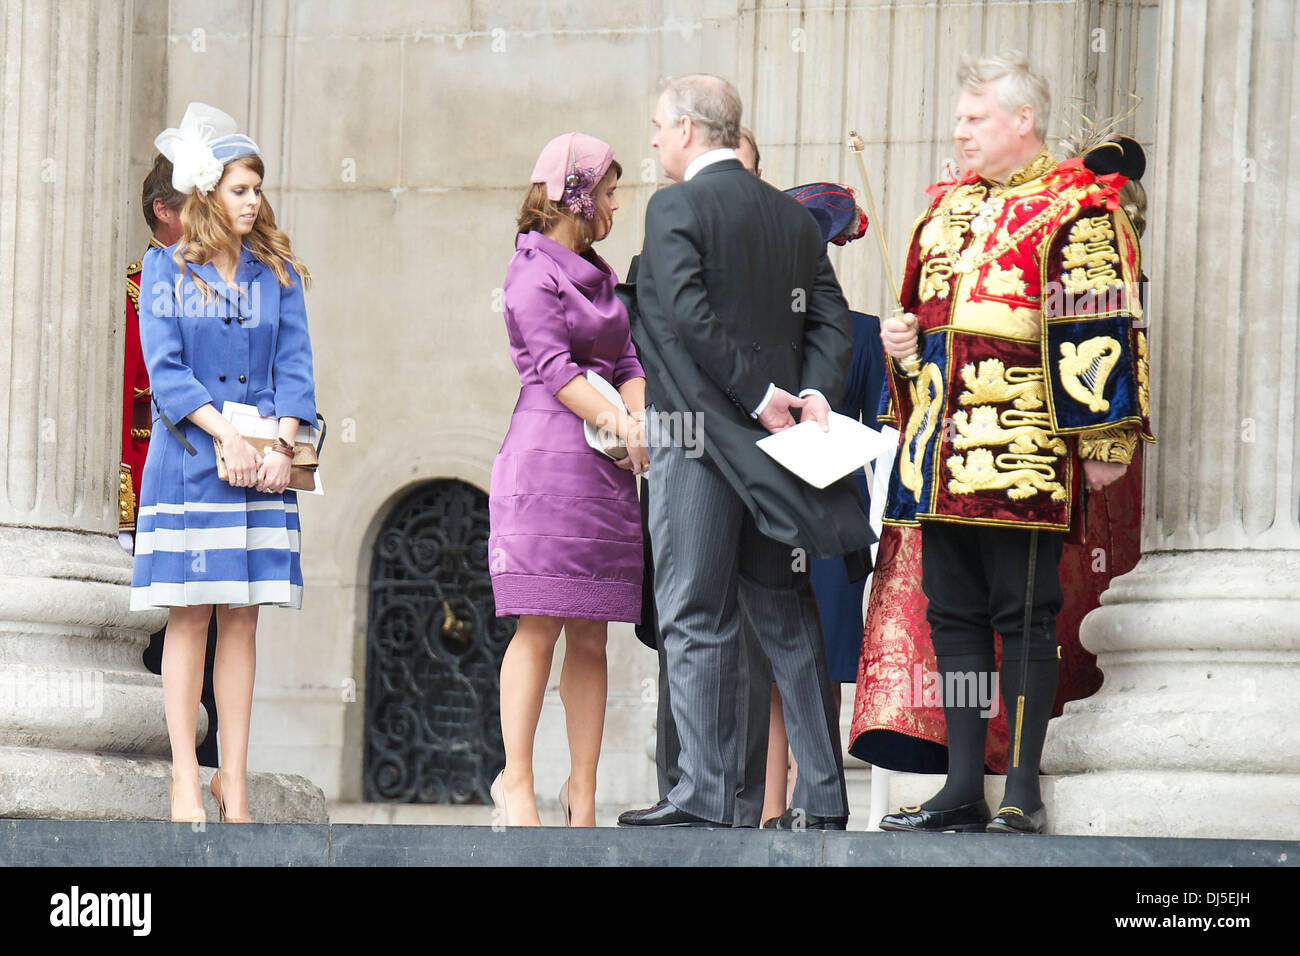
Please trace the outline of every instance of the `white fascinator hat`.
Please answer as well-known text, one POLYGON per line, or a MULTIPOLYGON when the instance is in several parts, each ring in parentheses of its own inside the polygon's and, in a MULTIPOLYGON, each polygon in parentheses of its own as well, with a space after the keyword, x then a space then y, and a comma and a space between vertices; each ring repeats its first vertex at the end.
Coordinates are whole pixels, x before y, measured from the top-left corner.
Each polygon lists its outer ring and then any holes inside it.
POLYGON ((188 194, 195 190, 205 194, 211 191, 220 180, 225 165, 237 159, 260 152, 257 144, 247 135, 238 133, 234 119, 221 110, 201 102, 190 102, 179 127, 166 129, 155 138, 154 146, 173 163, 172 185, 179 193, 188 194))

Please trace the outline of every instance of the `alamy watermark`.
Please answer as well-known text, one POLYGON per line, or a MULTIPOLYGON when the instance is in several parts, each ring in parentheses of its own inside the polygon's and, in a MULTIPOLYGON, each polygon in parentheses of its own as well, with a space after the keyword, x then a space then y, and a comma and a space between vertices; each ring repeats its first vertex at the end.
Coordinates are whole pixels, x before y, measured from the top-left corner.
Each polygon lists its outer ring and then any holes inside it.
POLYGON ((83 670, 55 671, 28 668, 21 664, 7 670, 0 677, 0 710, 21 713, 63 713, 74 711, 89 718, 99 718, 104 711, 103 671, 89 669, 83 670))
POLYGON ((51 896, 49 922, 52 927, 75 928, 79 927, 118 928, 131 929, 133 936, 148 936, 151 932, 151 912, 152 898, 150 892, 103 892, 83 891, 74 883, 67 892, 56 893, 51 896))
POLYGON ((1135 307, 1142 301, 1142 290, 1147 280, 1143 279, 1135 282, 1113 283, 1100 288, 1091 288, 1079 291, 1067 283, 1056 281, 1048 282, 1042 291, 1042 309, 1046 318, 1053 318, 1079 316, 1101 316, 1115 314, 1131 315, 1131 325, 1135 328, 1146 328, 1145 320, 1135 307))
POLYGON ((980 718, 995 718, 1000 710, 1000 691, 999 674, 995 671, 955 671, 942 674, 927 667, 920 661, 913 663, 911 681, 895 684, 889 692, 889 704, 904 707, 941 707, 945 705, 956 707, 980 707, 980 718))
MULTIPOLYGON (((704 429, 704 417, 702 412, 673 412, 657 410, 647 410, 645 417, 646 447, 663 447, 683 448, 685 458, 700 458, 703 453, 704 429)), ((597 427, 614 434, 617 418, 611 413, 601 413, 596 420, 597 427)))
POLYGON ((260 315, 261 284, 257 282, 236 282, 225 286, 226 293, 211 288, 206 296, 194 281, 183 282, 178 275, 174 285, 164 281, 156 281, 151 288, 153 316, 163 318, 238 318, 243 327, 252 328, 258 324, 260 315))

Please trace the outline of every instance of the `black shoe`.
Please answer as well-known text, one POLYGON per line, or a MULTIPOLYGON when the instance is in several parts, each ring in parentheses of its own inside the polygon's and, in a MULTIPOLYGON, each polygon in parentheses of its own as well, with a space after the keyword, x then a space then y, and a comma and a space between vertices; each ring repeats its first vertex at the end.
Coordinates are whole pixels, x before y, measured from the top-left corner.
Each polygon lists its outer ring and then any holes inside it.
POLYGON ((824 817, 788 808, 781 816, 769 819, 763 823, 763 828, 779 830, 846 830, 847 816, 831 817, 824 817))
POLYGON ((696 816, 678 808, 665 799, 650 808, 625 811, 618 818, 618 827, 689 827, 730 828, 729 824, 716 823, 696 816))
POLYGON ((881 830, 917 832, 984 832, 989 823, 990 814, 986 803, 983 799, 946 810, 926 810, 918 806, 901 807, 899 812, 885 815, 880 822, 881 830))
POLYGON ((1036 810, 1027 815, 1017 807, 1007 806, 1000 808, 996 816, 987 824, 986 832, 995 833, 1031 833, 1040 834, 1045 832, 1047 823, 1045 806, 1041 806, 1036 810))

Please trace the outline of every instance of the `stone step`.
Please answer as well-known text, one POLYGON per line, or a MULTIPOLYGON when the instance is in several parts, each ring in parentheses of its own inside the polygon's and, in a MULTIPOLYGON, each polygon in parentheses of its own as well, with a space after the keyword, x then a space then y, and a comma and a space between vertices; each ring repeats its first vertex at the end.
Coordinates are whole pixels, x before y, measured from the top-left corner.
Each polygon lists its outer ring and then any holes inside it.
MULTIPOLYGON (((0 818, 61 820, 162 821, 170 817, 168 785, 172 772, 171 761, 160 757, 82 752, 38 748, 0 747, 0 818)), ((250 811, 255 819, 268 823, 327 823, 325 796, 321 789, 300 775, 251 771, 248 775, 250 811)), ((207 787, 213 770, 200 767, 200 786, 209 820, 217 820, 217 806, 207 787)))
POLYGON ((682 829, 647 831, 615 828, 597 831, 556 828, 511 828, 498 831, 483 826, 405 826, 333 824, 210 824, 198 831, 185 824, 133 821, 0 820, 0 866, 565 866, 881 866, 885 865, 998 866, 1300 866, 1294 842, 1160 838, 1023 837, 987 834, 933 834, 802 832, 682 829))

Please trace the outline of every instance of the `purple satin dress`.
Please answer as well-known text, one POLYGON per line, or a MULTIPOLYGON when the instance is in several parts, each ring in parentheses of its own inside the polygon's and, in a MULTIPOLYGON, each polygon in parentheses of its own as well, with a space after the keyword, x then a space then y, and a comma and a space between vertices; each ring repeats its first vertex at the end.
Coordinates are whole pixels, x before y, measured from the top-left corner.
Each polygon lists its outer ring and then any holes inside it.
POLYGON ((502 448, 494 461, 490 486, 489 565, 498 617, 523 614, 640 623, 643 560, 641 524, 634 476, 588 446, 581 419, 558 400, 554 394, 575 377, 592 369, 616 386, 644 374, 633 347, 626 311, 614 292, 617 278, 606 262, 592 252, 583 257, 537 232, 517 236, 516 252, 508 266, 503 301, 512 360, 519 372, 521 389, 502 448))

